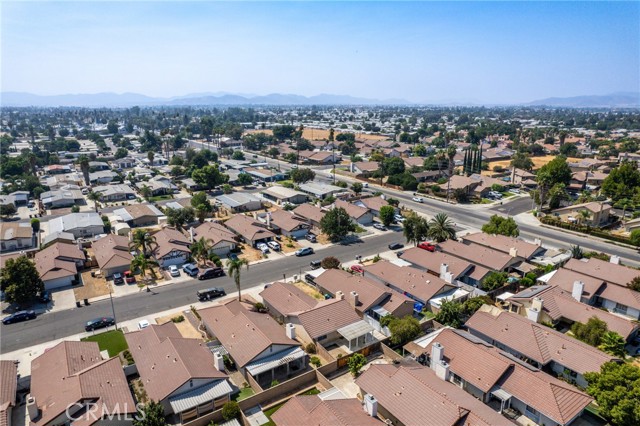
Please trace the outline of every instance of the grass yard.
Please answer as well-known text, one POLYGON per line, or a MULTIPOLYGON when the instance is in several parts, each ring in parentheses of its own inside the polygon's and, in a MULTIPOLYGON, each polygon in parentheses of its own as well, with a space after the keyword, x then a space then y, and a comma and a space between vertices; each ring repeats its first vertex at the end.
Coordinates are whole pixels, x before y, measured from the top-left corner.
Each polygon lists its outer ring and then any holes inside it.
POLYGON ((306 391, 300 394, 301 395, 316 395, 320 393, 320 390, 316 389, 318 388, 313 388, 311 389, 306 391))
POLYGON ((237 402, 241 401, 255 394, 255 392, 251 387, 248 387, 241 389, 239 393, 235 395, 234 400, 237 402))
POLYGON ((173 196, 171 195, 161 195, 157 196, 149 197, 148 201, 151 202, 155 202, 164 200, 168 200, 173 199, 173 196))
POLYGON ((124 350, 129 349, 123 333, 119 330, 113 330, 80 339, 83 341, 97 342, 99 346, 100 351, 107 350, 110 357, 114 357, 124 350))
POLYGON ((261 426, 276 426, 276 425, 271 418, 272 415, 286 403, 282 403, 277 405, 276 405, 269 409, 263 411, 269 420, 269 422, 268 422, 261 426))

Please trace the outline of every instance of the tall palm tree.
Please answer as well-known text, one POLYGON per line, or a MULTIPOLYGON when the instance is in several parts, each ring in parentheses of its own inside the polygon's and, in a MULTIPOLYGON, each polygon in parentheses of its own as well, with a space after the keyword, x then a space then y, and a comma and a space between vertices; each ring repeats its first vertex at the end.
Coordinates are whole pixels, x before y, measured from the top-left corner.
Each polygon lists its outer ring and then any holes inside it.
POLYGON ((81 157, 80 155, 78 162, 81 168, 81 169, 85 183, 86 186, 90 186, 90 182, 89 169, 90 171, 89 159, 87 156, 83 155, 81 157))
POLYGON ((455 165, 455 161, 454 158, 457 152, 456 146, 454 145, 449 145, 446 151, 446 152, 448 159, 448 175, 450 178, 453 174, 454 169, 455 165))
POLYGON ((236 285, 238 292, 238 300, 241 301, 241 282, 240 284, 242 266, 245 266, 247 270, 249 267, 249 263, 247 259, 241 258, 243 259, 238 258, 236 259, 232 259, 228 261, 227 268, 227 273, 232 276, 236 285))
POLYGON ((213 246, 213 240, 202 237, 195 241, 191 246, 191 253, 194 258, 202 263, 203 263, 208 259, 210 250, 213 246))
POLYGON ((147 279, 147 271, 151 272, 151 279, 155 280, 156 276, 153 267, 158 267, 159 265, 156 261, 146 258, 142 252, 133 258, 130 265, 130 270, 133 271, 139 270, 142 277, 142 281, 146 287, 147 291, 150 291, 149 286, 149 281, 151 281, 147 279))
POLYGON ((446 213, 438 213, 429 223, 429 229, 427 235, 431 238, 438 242, 442 242, 449 239, 456 239, 456 233, 454 224, 448 217, 446 213))
POLYGON ((102 197, 102 194, 99 192, 95 192, 91 191, 87 196, 88 199, 92 201, 94 201, 95 212, 97 213, 98 211, 98 201, 100 201, 102 197))
POLYGON ((144 229, 135 229, 133 231, 132 240, 129 245, 129 249, 140 250, 145 257, 148 257, 149 253, 158 246, 155 236, 152 235, 144 229))
POLYGON ((585 209, 579 211, 579 220, 581 225, 591 217, 591 212, 585 209))

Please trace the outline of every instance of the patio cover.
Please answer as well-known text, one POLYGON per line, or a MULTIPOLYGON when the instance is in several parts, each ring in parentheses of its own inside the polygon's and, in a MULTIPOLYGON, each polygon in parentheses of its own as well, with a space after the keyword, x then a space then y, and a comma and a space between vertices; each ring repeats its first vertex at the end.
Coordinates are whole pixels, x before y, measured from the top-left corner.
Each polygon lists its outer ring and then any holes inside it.
POLYGON ((373 312, 377 313, 380 317, 383 317, 390 314, 387 310, 380 306, 376 306, 372 308, 373 312))
POLYGON ((247 364, 246 369, 254 377, 261 373, 272 370, 280 366, 301 358, 306 356, 305 352, 299 347, 295 347, 288 349, 269 356, 260 360, 247 364))
POLYGON ((512 399, 512 395, 500 388, 496 390, 491 392, 491 394, 502 401, 508 401, 511 397, 512 399))
POLYGON ((374 330, 372 326, 364 320, 361 320, 346 326, 338 329, 337 332, 347 340, 350 341, 366 334, 370 333, 374 330))
POLYGON ((231 393, 232 389, 226 379, 215 381, 196 388, 176 396, 169 398, 169 402, 174 413, 178 413, 186 411, 205 403, 212 401, 220 397, 231 393))
POLYGON ((520 262, 515 264, 514 263, 513 268, 517 271, 521 272, 524 274, 531 272, 536 269, 536 266, 528 263, 526 262, 520 262))
POLYGON ((510 292, 505 292, 498 296, 497 295, 497 299, 504 301, 508 299, 513 296, 514 296, 514 294, 510 292))

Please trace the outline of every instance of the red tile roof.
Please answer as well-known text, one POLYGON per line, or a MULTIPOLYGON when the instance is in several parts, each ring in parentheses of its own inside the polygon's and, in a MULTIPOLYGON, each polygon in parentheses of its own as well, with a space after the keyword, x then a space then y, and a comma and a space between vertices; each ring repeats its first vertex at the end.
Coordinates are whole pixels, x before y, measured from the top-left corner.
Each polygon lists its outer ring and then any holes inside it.
POLYGON ((636 277, 640 276, 640 270, 635 269, 594 258, 588 259, 571 259, 563 266, 567 269, 587 275, 604 281, 622 286, 626 286, 630 282, 636 277))
POLYGON ((305 396, 295 396, 292 398, 272 415, 273 422, 278 426, 317 426, 321 425, 332 426, 380 426, 383 424, 377 418, 373 418, 366 414, 359 400, 353 399, 321 400, 317 395, 309 395, 305 396))

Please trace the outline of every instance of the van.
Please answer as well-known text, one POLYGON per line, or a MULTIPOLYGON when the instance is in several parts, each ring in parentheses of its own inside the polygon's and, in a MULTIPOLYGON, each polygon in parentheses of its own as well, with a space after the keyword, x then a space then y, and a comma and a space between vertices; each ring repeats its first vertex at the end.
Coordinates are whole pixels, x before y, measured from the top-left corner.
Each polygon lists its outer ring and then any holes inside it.
POLYGON ((213 288, 212 288, 201 290, 200 289, 197 293, 198 300, 202 301, 209 300, 226 295, 226 293, 224 289, 217 287, 213 288))

